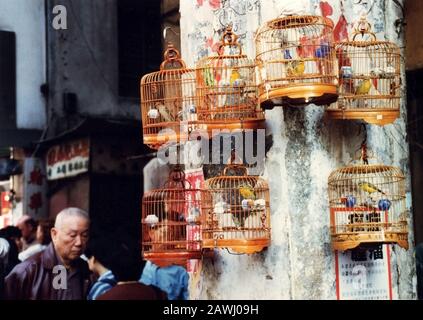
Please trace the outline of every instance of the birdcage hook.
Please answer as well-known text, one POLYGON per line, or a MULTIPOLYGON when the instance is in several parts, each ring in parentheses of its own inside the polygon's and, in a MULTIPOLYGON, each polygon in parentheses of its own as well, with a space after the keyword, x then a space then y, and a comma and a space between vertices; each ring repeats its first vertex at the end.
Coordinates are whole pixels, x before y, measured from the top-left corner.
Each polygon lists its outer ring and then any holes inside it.
POLYGON ((233 31, 232 27, 232 23, 226 27, 226 28, 221 39, 221 41, 218 50, 219 55, 223 55, 223 48, 226 46, 234 46, 238 48, 239 50, 239 54, 241 55, 242 54, 242 50, 241 46, 238 42, 238 38, 239 38, 233 31))
POLYGON ((173 32, 176 36, 179 36, 180 34, 174 30, 173 31, 172 27, 168 27, 170 26, 166 27, 165 27, 163 31, 163 38, 166 42, 167 35, 167 31, 169 30, 173 32))
POLYGON ((371 30, 371 25, 367 20, 366 15, 362 15, 360 18, 360 19, 355 25, 353 35, 353 41, 355 41, 356 36, 361 35, 362 39, 364 39, 364 35, 366 34, 370 35, 373 39, 373 41, 376 41, 376 36, 371 30))
POLYGON ((167 68, 186 68, 186 64, 185 63, 181 58, 180 52, 176 49, 172 43, 168 43, 166 51, 164 53, 164 60, 160 66, 160 70, 163 70, 167 68))

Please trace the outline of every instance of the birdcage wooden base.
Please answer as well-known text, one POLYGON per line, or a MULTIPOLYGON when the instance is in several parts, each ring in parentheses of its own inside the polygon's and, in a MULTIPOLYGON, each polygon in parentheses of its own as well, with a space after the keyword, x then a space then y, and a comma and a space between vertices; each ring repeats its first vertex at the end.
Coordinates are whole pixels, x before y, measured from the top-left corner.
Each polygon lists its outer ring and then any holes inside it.
POLYGON ((164 135, 154 134, 148 135, 144 134, 143 137, 143 142, 151 148, 156 150, 160 148, 163 144, 170 142, 174 142, 177 143, 187 141, 189 136, 188 134, 182 134, 178 133, 176 134, 168 134, 164 135))
POLYGON ((336 119, 359 120, 363 120, 368 123, 382 126, 383 125, 393 123, 400 115, 399 110, 394 109, 368 109, 352 110, 326 109, 327 116, 331 119, 336 119))
POLYGON ((203 248, 227 248, 237 253, 244 254, 251 254, 263 251, 267 247, 270 245, 270 239, 211 239, 203 240, 203 248))
POLYGON ((328 84, 294 84, 286 87, 273 89, 268 92, 265 91, 260 94, 259 98, 261 102, 261 106, 266 109, 273 108, 273 106, 282 105, 304 105, 310 103, 318 105, 328 105, 336 101, 338 97, 337 86, 328 84))
POLYGON ((193 259, 202 259, 202 251, 190 251, 188 252, 160 252, 148 253, 144 252, 143 259, 148 260, 161 267, 164 267, 172 265, 179 265, 185 267, 188 260, 193 259))
POLYGON ((407 233, 390 232, 386 231, 383 233, 358 233, 350 234, 352 233, 347 233, 332 235, 332 246, 334 250, 343 251, 356 248, 361 244, 367 244, 371 243, 378 244, 397 244, 404 249, 408 250, 408 237, 407 233))
POLYGON ((228 129, 231 133, 237 131, 250 130, 261 129, 265 129, 266 127, 265 123, 265 119, 258 120, 246 120, 235 122, 211 122, 207 123, 207 131, 210 138, 218 134, 222 131, 227 131, 228 129))

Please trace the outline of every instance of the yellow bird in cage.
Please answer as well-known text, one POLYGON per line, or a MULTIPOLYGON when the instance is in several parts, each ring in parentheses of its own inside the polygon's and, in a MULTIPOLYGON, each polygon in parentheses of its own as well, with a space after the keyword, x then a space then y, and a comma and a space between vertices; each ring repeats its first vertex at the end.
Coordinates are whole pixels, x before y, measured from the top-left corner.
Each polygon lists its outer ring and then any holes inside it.
POLYGON ((359 182, 358 184, 361 189, 366 192, 370 194, 377 192, 379 192, 384 195, 386 195, 386 193, 384 192, 376 186, 368 182, 359 182))
POLYGON ((230 79, 229 83, 231 84, 229 85, 234 85, 241 77, 239 72, 238 69, 234 68, 231 71, 230 79))
POLYGON ((358 95, 367 95, 369 92, 371 88, 371 83, 370 79, 365 79, 361 81, 360 82, 356 88, 355 94, 358 95))
POLYGON ((305 68, 305 64, 303 60, 297 60, 289 62, 287 69, 287 71, 288 75, 293 76, 301 76, 304 74, 305 68))
POLYGON ((241 195, 244 199, 250 199, 255 200, 256 198, 254 191, 254 189, 249 185, 242 185, 240 186, 239 187, 239 191, 241 195))

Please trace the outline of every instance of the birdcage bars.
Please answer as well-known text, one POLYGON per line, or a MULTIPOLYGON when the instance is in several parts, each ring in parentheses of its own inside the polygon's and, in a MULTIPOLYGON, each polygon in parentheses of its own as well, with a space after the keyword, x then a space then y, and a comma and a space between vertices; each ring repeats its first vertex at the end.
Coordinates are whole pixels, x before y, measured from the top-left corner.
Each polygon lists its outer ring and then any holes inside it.
POLYGON ((384 125, 393 122, 400 114, 400 89, 401 85, 400 68, 400 61, 401 57, 399 47, 393 43, 385 41, 378 41, 365 17, 362 17, 356 25, 351 41, 335 43, 339 72, 339 97, 337 102, 332 104, 327 110, 328 116, 333 119, 361 119, 371 124, 384 125), (361 40, 355 39, 361 35, 361 40))
POLYGON ((408 250, 408 238, 407 215, 405 204, 405 179, 400 169, 392 166, 376 164, 358 164, 338 169, 331 173, 328 180, 328 185, 331 231, 332 243, 334 250, 345 250, 354 248, 360 245, 387 243, 395 243, 408 250))
POLYGON ((206 190, 210 191, 212 198, 213 206, 203 218, 205 219, 203 223, 203 248, 226 248, 237 253, 250 254, 261 251, 270 245, 270 222, 269 189, 267 182, 258 176, 249 176, 246 167, 241 165, 229 164, 224 170, 223 175, 206 180, 205 185, 206 190))
POLYGON ((181 265, 185 267, 188 259, 200 259, 202 255, 201 222, 205 219, 201 218, 211 207, 211 198, 205 190, 192 188, 188 181, 185 178, 184 172, 179 168, 175 168, 170 174, 169 179, 162 189, 158 189, 150 191, 144 194, 142 201, 142 249, 144 259, 149 260, 160 266, 165 266, 173 264, 181 265))
POLYGON ((172 44, 169 44, 164 54, 164 60, 160 67, 160 71, 155 72, 144 75, 141 80, 140 90, 141 96, 141 109, 143 129, 143 137, 144 143, 154 149, 158 149, 162 145, 169 141, 176 142, 185 141, 189 139, 189 134, 199 128, 196 126, 197 114, 197 100, 195 86, 195 70, 187 68, 178 51, 172 44))
POLYGON ((198 122, 202 124, 203 128, 207 128, 208 133, 212 136, 214 130, 219 130, 228 129, 234 131, 239 130, 250 129, 265 128, 265 116, 258 103, 255 69, 254 61, 250 60, 242 51, 241 45, 238 42, 238 38, 233 32, 231 26, 228 26, 223 34, 217 55, 203 58, 198 62, 196 67, 197 93, 199 97, 198 116, 198 122))
POLYGON ((258 69, 257 73, 260 104, 265 108, 271 108, 276 105, 303 105, 309 103, 320 105, 326 105, 336 101, 338 94, 338 85, 335 50, 334 49, 333 24, 330 19, 318 16, 285 16, 270 21, 264 24, 257 32, 255 40, 256 48, 256 61, 258 69))

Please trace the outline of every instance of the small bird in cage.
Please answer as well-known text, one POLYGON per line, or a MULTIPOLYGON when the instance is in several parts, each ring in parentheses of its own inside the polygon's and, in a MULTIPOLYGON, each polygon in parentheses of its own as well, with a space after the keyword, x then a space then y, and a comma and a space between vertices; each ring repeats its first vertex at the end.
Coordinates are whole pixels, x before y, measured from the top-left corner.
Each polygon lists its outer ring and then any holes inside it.
POLYGON ((155 226, 159 221, 159 219, 156 215, 150 214, 146 216, 144 220, 145 223, 151 226, 155 226))
POLYGON ((240 194, 243 198, 244 199, 248 199, 255 200, 256 198, 253 187, 247 184, 243 184, 238 187, 240 194))
POLYGON ((160 104, 156 106, 163 120, 167 122, 172 122, 174 121, 174 117, 173 117, 171 112, 164 104, 160 104))
POLYGON ((367 95, 369 92, 371 88, 371 83, 370 79, 367 78, 360 81, 357 86, 355 91, 355 95, 367 95))
POLYGON ((147 114, 150 119, 157 119, 159 116, 159 112, 155 107, 151 107, 149 111, 148 110, 147 114))
POLYGON ((304 74, 305 68, 305 64, 303 60, 295 60, 288 63, 287 72, 288 75, 291 76, 297 76, 295 77, 301 76, 304 74))
POLYGON ((191 207, 188 212, 189 212, 187 217, 186 219, 187 223, 192 224, 194 224, 199 221, 200 217, 200 213, 201 213, 200 209, 197 207, 191 207))
POLYGON ((366 182, 362 181, 358 183, 358 185, 361 189, 369 194, 374 194, 372 193, 378 192, 382 194, 382 195, 386 195, 386 193, 384 192, 376 186, 375 185, 368 182, 366 182))

